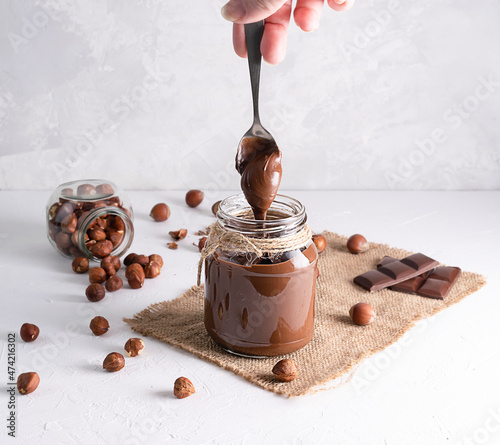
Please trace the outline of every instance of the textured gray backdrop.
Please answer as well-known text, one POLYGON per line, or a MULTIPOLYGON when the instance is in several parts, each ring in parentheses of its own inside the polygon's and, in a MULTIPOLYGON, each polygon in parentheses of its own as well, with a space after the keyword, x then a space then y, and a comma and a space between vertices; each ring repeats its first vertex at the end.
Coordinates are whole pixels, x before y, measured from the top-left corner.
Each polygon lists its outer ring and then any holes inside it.
MULTIPOLYGON (((224 0, 133 0, 21 1, 5 0, 0 3, 0 189, 52 188, 62 181, 87 177, 106 177, 130 189, 237 189, 238 177, 232 166, 237 143, 252 121, 247 63, 232 52, 231 27, 218 14, 224 0)), ((262 117, 264 125, 274 134, 284 154, 283 189, 500 189, 500 124, 500 2, 496 0, 469 1, 461 0, 358 0, 353 9, 345 14, 325 9, 319 31, 306 35, 292 24, 286 61, 275 68, 265 64, 262 77, 262 117)))

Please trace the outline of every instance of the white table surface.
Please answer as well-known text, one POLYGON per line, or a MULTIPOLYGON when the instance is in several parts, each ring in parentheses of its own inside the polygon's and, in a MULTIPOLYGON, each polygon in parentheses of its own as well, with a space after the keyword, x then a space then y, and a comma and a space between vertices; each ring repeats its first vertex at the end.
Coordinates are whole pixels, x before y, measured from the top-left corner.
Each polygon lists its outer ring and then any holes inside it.
MULTIPOLYGON (((44 211, 49 192, 0 192, 0 292, 2 303, 0 314, 1 361, 0 382, 7 384, 7 336, 26 322, 36 323, 42 332, 34 343, 24 343, 19 337, 16 344, 17 372, 37 371, 42 380, 37 391, 27 396, 16 395, 18 443, 39 444, 141 443, 250 444, 435 444, 500 443, 500 283, 498 253, 500 249, 500 192, 289 192, 306 205, 312 230, 319 232, 325 229, 347 235, 361 232, 367 239, 426 253, 442 262, 486 275, 488 285, 460 303, 419 324, 394 345, 363 363, 349 384, 315 394, 288 399, 260 389, 231 373, 157 340, 146 338, 146 349, 139 358, 127 358, 124 370, 113 374, 102 371, 102 361, 109 351, 121 352, 128 337, 136 336, 122 320, 152 303, 175 298, 195 282, 198 253, 194 232, 213 222, 210 205, 230 192, 214 192, 198 209, 190 209, 183 203, 184 192, 129 192, 136 214, 136 234, 132 252, 162 254, 165 264, 162 275, 139 290, 123 289, 94 304, 84 298, 88 276, 72 273, 70 261, 57 254, 45 238, 44 211), (187 376, 196 386, 196 394, 182 401, 172 395, 173 381, 180 376, 187 376), (147 215, 157 201, 170 204, 173 216, 165 223, 154 223, 147 215), (103 337, 94 337, 87 326, 94 315, 106 316, 112 327, 103 337), (177 251, 167 250, 168 231, 186 227, 190 232, 177 251)), ((10 443, 6 430, 8 412, 6 391, 0 391, 0 417, 4 423, 0 443, 10 443)))

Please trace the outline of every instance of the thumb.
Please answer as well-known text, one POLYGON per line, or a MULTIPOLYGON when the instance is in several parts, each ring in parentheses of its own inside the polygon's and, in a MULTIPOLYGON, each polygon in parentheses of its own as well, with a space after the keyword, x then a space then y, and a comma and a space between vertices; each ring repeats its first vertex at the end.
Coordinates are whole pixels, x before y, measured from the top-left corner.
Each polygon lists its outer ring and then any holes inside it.
POLYGON ((224 5, 221 11, 222 16, 229 21, 241 24, 257 22, 257 21, 262 20, 270 16, 283 6, 286 0, 229 0, 229 2, 224 5))

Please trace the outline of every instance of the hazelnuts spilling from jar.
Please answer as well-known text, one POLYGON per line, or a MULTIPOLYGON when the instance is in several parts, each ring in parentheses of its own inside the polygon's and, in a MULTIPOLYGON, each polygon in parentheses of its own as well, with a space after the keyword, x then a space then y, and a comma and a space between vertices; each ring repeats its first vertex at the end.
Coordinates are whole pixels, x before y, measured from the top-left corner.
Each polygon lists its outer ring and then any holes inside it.
POLYGON ((369 245, 365 237, 359 234, 355 234, 350 237, 349 238, 346 245, 348 250, 352 253, 355 254, 362 253, 368 250, 369 249, 369 245))
POLYGON ((314 243, 318 252, 318 253, 322 253, 326 248, 327 247, 327 243, 325 238, 323 235, 317 234, 312 236, 313 243, 314 243))
POLYGON ((157 254, 153 254, 149 256, 143 255, 139 255, 135 253, 131 253, 125 258, 124 263, 127 267, 126 272, 126 277, 130 286, 134 289, 138 289, 143 286, 145 278, 154 278, 160 275, 163 264, 163 260, 161 256, 157 254))
POLYGON ((157 203, 152 209, 150 213, 150 216, 154 221, 159 222, 163 222, 167 220, 170 216, 171 212, 169 207, 164 203, 157 203))
POLYGON ((185 377, 180 377, 175 380, 174 385, 174 394, 177 398, 182 399, 190 396, 195 393, 195 387, 189 379, 185 377))
POLYGON ((126 343, 124 347, 126 354, 130 357, 135 357, 139 355, 144 351, 145 345, 143 340, 139 338, 130 338, 126 343))
POLYGON ((357 325, 364 326, 368 325, 374 321, 375 317, 375 312, 371 305, 367 304, 369 303, 360 302, 351 307, 349 314, 353 322, 357 325))
POLYGON ((122 354, 115 352, 111 352, 113 353, 108 354, 104 360, 103 363, 103 368, 109 372, 116 372, 122 369, 125 365, 125 360, 122 354))
POLYGON ((296 378, 298 374, 298 370, 296 364, 292 360, 288 359, 283 359, 276 363, 272 370, 272 372, 277 379, 283 382, 288 382, 292 381, 296 378))
POLYGON ((178 241, 184 239, 187 235, 188 232, 187 229, 181 229, 177 231, 170 231, 169 234, 174 240, 178 241))
POLYGON ((90 328, 94 335, 99 336, 100 336, 106 333, 109 329, 110 328, 109 323, 106 318, 105 318, 101 316, 95 316, 91 321, 89 325, 90 328))
POLYGON ((26 372, 28 373, 23 373, 18 376, 17 383, 17 387, 20 394, 26 395, 31 393, 35 391, 39 385, 40 381, 39 375, 35 372, 26 372))
POLYGON ((39 330, 38 326, 35 325, 30 323, 24 323, 21 327, 20 331, 20 335, 24 342, 32 342, 38 338, 39 334, 40 330, 39 330))
POLYGON ((198 190, 191 190, 189 191, 188 191, 185 197, 186 204, 190 207, 194 208, 201 204, 204 198, 204 194, 202 191, 198 190))

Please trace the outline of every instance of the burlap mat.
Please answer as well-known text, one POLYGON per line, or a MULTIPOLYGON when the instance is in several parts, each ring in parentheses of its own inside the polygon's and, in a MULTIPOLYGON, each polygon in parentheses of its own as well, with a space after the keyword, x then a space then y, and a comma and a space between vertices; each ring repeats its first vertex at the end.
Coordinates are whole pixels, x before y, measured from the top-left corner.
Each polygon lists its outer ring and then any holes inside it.
POLYGON ((464 271, 445 301, 400 293, 385 289, 372 294, 353 284, 353 278, 357 275, 376 267, 376 263, 385 255, 401 258, 413 253, 386 245, 371 243, 369 251, 358 255, 350 254, 346 248, 346 238, 333 233, 324 232, 329 247, 319 257, 320 275, 317 286, 315 335, 312 341, 301 350, 287 356, 298 365, 300 375, 291 383, 280 383, 275 380, 271 372, 274 365, 280 358, 253 359, 234 356, 226 352, 211 340, 205 330, 203 320, 203 287, 194 286, 177 299, 152 305, 130 319, 124 319, 134 330, 146 336, 151 336, 181 348, 222 367, 269 391, 288 396, 302 395, 323 388, 325 384, 333 379, 344 383, 346 377, 362 360, 394 343, 420 319, 431 316, 456 303, 485 285, 485 279, 480 275, 464 271), (348 315, 350 307, 360 301, 368 302, 374 307, 377 317, 371 325, 363 327, 352 324, 348 315))

